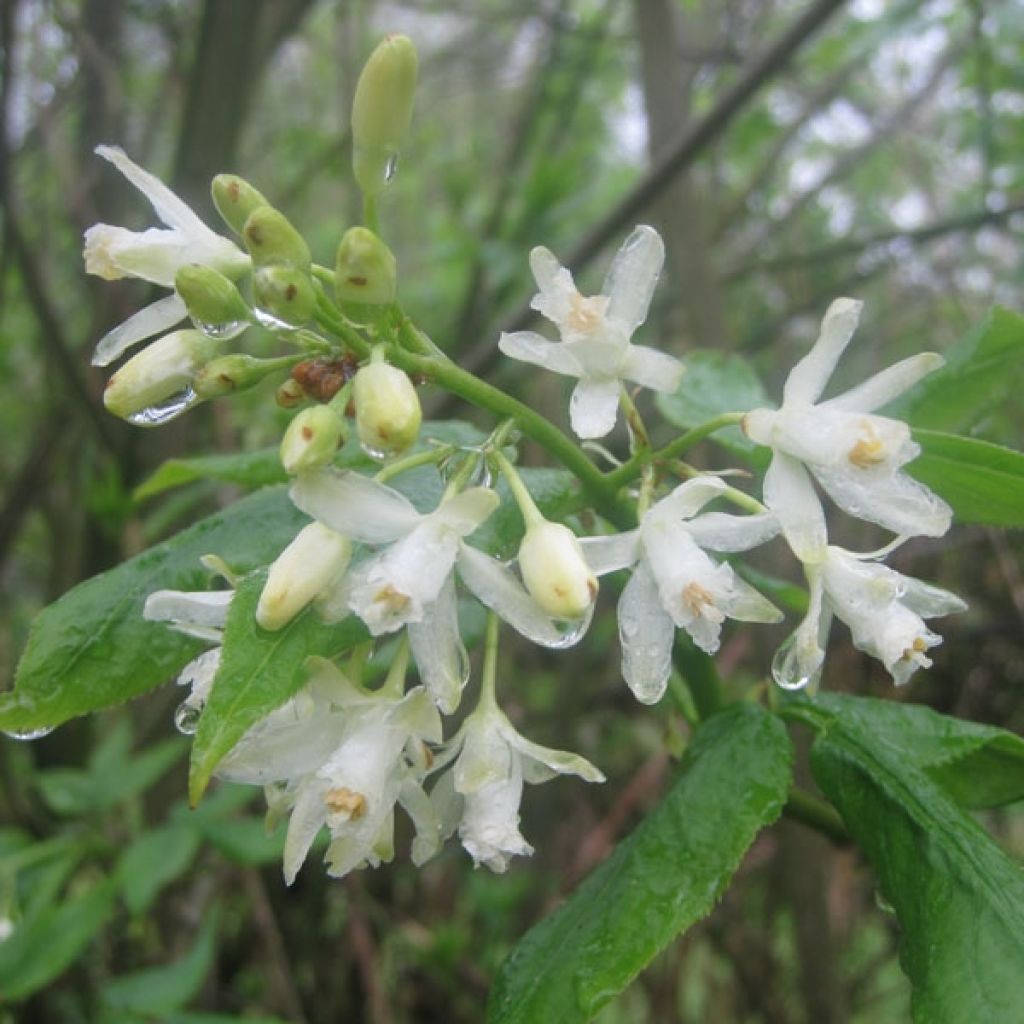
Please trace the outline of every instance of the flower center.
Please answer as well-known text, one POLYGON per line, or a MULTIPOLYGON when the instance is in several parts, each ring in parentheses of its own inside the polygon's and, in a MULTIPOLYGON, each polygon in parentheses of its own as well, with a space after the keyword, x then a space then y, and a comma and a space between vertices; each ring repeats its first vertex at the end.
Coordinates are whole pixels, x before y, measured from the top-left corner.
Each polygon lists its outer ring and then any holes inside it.
POLYGON ((857 441, 848 452, 848 460, 859 469, 866 469, 884 462, 886 457, 886 450, 884 441, 879 437, 871 424, 864 420, 861 425, 862 432, 857 441))
POLYGON ((361 794, 345 787, 337 787, 328 791, 324 797, 324 803, 331 814, 340 816, 343 820, 350 821, 358 820, 366 814, 367 805, 365 797, 361 794))
POLYGON ((566 319, 566 325, 574 331, 583 334, 590 334, 600 327, 603 322, 608 303, 608 297, 601 295, 585 297, 578 292, 574 292, 570 299, 570 311, 566 319))
POLYGON ((724 616, 716 607, 713 594, 695 581, 691 581, 683 588, 682 595, 683 604, 695 618, 705 617, 713 621, 722 621, 724 616))
POLYGON ((931 664, 931 660, 924 656, 924 652, 928 649, 928 645, 923 637, 917 636, 910 647, 905 648, 901 656, 901 660, 914 662, 928 668, 931 664))
POLYGON ((373 600, 375 604, 382 605, 390 614, 403 614, 411 603, 411 597, 399 591, 392 584, 387 584, 375 594, 373 600))

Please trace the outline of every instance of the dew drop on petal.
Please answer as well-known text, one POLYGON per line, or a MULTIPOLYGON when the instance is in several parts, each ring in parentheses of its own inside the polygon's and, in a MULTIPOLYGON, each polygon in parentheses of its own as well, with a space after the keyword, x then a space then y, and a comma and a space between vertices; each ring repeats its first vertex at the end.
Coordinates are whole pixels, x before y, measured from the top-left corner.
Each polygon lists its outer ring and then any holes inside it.
POLYGON ((179 732, 187 736, 194 735, 198 729, 202 708, 185 699, 177 708, 174 713, 174 723, 179 732))
POLYGON ((397 171, 398 159, 398 152, 391 154, 386 163, 384 170, 384 180, 389 183, 394 177, 397 171))
POLYGON ((238 320, 217 324, 208 323, 192 317, 192 321, 196 329, 212 340, 224 341, 232 339, 241 334, 251 323, 247 320, 238 320))
POLYGON ((44 726, 35 729, 19 730, 2 730, 3 735, 15 740, 24 741, 33 741, 44 737, 50 734, 54 728, 53 726, 44 726))
POLYGON ((199 398, 190 386, 184 390, 157 404, 126 416, 127 421, 137 426, 158 426, 177 418, 198 402, 199 398))
POLYGON ((381 462, 385 461, 390 457, 390 453, 382 449, 376 448, 360 440, 360 448, 367 456, 376 461, 381 462))
POLYGON ((553 649, 565 649, 574 645, 584 636, 593 618, 596 602, 592 602, 582 619, 566 623, 558 623, 563 631, 558 641, 545 645, 553 649))
POLYGON ((801 670, 795 649, 796 645, 796 634, 794 633, 782 643, 773 657, 771 669, 774 680, 781 688, 792 691, 800 690, 806 688, 814 677, 814 673, 806 673, 801 670))
POLYGON ((255 318, 260 325, 266 329, 272 331, 283 331, 294 332, 299 328, 295 325, 291 324, 276 316, 268 310, 255 306, 253 310, 255 318))

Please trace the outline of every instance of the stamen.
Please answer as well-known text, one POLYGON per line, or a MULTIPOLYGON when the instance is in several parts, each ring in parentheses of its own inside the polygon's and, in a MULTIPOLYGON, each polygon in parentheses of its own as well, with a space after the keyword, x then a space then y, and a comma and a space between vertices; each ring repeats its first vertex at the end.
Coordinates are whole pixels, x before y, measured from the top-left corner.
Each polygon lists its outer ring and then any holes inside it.
POLYGON ((603 321, 608 302, 608 297, 602 295, 587 297, 582 296, 579 292, 574 292, 570 300, 571 309, 566 319, 566 324, 575 331, 585 334, 591 333, 597 329, 603 321))
POLYGON ((328 791, 324 797, 324 802, 330 813, 342 816, 345 820, 354 821, 359 819, 366 813, 367 807, 366 799, 363 795, 345 787, 337 787, 328 791))
POLYGON ((884 462, 886 457, 886 447, 884 441, 880 439, 869 421, 862 421, 862 435, 850 450, 847 457, 852 464, 861 469, 866 469, 884 462))

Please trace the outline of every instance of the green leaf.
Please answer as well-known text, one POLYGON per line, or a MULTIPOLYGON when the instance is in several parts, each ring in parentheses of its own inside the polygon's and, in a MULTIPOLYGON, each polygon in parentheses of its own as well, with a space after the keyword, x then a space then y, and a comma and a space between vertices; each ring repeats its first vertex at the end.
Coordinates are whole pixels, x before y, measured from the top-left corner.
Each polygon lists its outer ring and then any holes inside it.
POLYGON ((10 937, 0 944, 0 994, 6 999, 14 1001, 23 999, 42 988, 63 973, 82 952, 113 910, 115 883, 108 879, 59 905, 50 905, 38 914, 19 923, 10 937))
POLYGON ((146 597, 156 589, 203 589, 209 585, 209 574, 198 561, 205 553, 216 552, 241 573, 271 561, 308 520, 291 505, 283 486, 255 493, 116 568, 77 586, 37 616, 16 673, 14 691, 0 695, 0 730, 21 732, 56 726, 73 717, 123 702, 169 680, 202 648, 198 642, 167 628, 166 624, 146 622, 141 614, 146 597))
POLYGON ((241 580, 231 603, 225 630, 222 659, 193 742, 189 784, 190 802, 198 803, 217 764, 250 727, 297 692, 306 679, 305 661, 311 656, 333 657, 367 637, 365 627, 352 616, 339 624, 327 625, 319 620, 312 608, 307 608, 280 630, 272 632, 263 629, 256 623, 255 612, 267 575, 265 570, 259 570, 241 580))
POLYGON ((122 854, 117 869, 125 903, 132 912, 137 914, 146 911, 163 888, 183 874, 192 863, 199 847, 200 835, 197 829, 188 825, 171 824, 144 832, 122 854))
POLYGON ((110 1009, 127 1013, 161 1016, 181 1008, 197 995, 211 967, 216 950, 216 939, 220 916, 216 907, 205 910, 197 939, 191 949, 184 957, 168 965, 143 969, 110 981, 102 988, 102 1001, 110 1009))
MULTIPOLYGON (((686 372, 677 391, 671 394, 657 394, 654 399, 661 413, 673 424, 684 429, 690 429, 724 413, 741 412, 773 406, 751 364, 742 356, 714 350, 694 350, 685 357, 686 372)), ((769 453, 746 438, 738 426, 731 426, 715 433, 713 439, 731 452, 759 465, 767 463, 769 453)))
POLYGON ((278 862, 282 859, 285 834, 284 829, 268 835, 263 820, 252 817, 207 822, 202 825, 202 837, 230 860, 238 864, 256 866, 261 866, 278 862))
POLYGON ((1024 376, 1024 317, 1010 310, 997 306, 992 308, 980 325, 946 352, 946 366, 923 379, 917 386, 886 409, 886 414, 904 419, 914 427, 964 434, 991 415, 994 409, 1017 396, 1024 376))
POLYGON ((490 1024, 568 1024, 590 1020, 604 1004, 625 987, 667 942, 711 911, 758 832, 780 814, 791 780, 791 748, 783 722, 755 705, 743 702, 711 717, 698 731, 679 777, 663 802, 580 887, 565 904, 525 935, 502 966, 492 989, 487 1018, 490 1024))
POLYGON ((908 473, 933 490, 952 506, 957 522, 1007 527, 1024 527, 1024 454, 984 441, 930 430, 914 429, 913 435, 922 448, 922 454, 906 466, 908 473))
POLYGON ((139 502, 163 492, 199 480, 213 480, 253 488, 284 482, 288 478, 281 464, 278 446, 245 452, 205 455, 167 460, 133 491, 133 500, 139 502))
POLYGON ((903 930, 899 958, 913 986, 912 1003, 914 1020, 924 1024, 962 1024, 966 1021, 1008 1021, 1020 1019, 1021 980, 1024 976, 1024 874, 922 768, 915 766, 904 747, 847 728, 843 719, 837 718, 812 747, 811 763, 817 782, 842 815, 878 875, 883 894, 894 908, 903 930))
POLYGON ((816 709, 824 709, 848 731, 867 741, 873 736, 902 751, 905 758, 924 770, 960 804, 973 809, 989 808, 1024 799, 1024 739, 1002 729, 940 714, 924 706, 833 693, 817 695, 812 702, 816 709))

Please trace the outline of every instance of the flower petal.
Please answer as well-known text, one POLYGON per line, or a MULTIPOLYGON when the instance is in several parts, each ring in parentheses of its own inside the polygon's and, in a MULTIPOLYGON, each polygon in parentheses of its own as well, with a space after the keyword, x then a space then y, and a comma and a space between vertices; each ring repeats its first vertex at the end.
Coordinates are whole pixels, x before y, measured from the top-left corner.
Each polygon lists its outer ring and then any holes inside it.
POLYGON ((831 610, 825 606, 822 573, 820 565, 805 566, 809 585, 809 605, 806 615, 792 635, 780 646, 773 659, 771 668, 773 677, 779 686, 788 690, 797 690, 815 686, 820 676, 825 657, 825 645, 832 618, 831 610))
POLYGON ((838 396, 821 404, 821 408, 838 409, 847 411, 870 412, 885 405, 909 389, 921 379, 944 365, 945 359, 937 353, 923 352, 895 364, 877 373, 860 384, 838 396))
POLYGON ((791 370, 784 388, 784 405, 800 405, 813 403, 822 393, 840 357, 850 341, 859 321, 863 303, 849 298, 840 298, 833 301, 826 312, 818 339, 808 353, 791 370))
POLYGON ((435 601, 425 606, 422 621, 408 623, 408 633, 412 652, 420 677, 434 702, 444 714, 451 714, 458 706, 462 690, 469 677, 469 661, 459 630, 454 578, 451 574, 442 587, 435 601))
POLYGON ((574 753, 546 747, 528 740, 514 729, 506 720, 507 728, 503 730, 511 747, 520 755, 525 783, 539 784, 549 780, 557 775, 575 775, 586 781, 599 783, 606 781, 602 772, 585 758, 574 753))
POLYGON ((621 569, 631 567, 638 559, 640 552, 640 531, 636 529, 628 532, 604 536, 579 537, 578 541, 588 566, 594 574, 599 576, 621 569))
POLYGON ((630 335, 646 318, 649 307, 665 258, 664 243, 656 230, 648 225, 638 225, 622 244, 613 260, 605 279, 601 292, 610 299, 606 315, 622 323, 630 335))
POLYGON ((324 797, 330 785, 325 781, 314 777, 307 780, 301 788, 289 821, 283 855, 283 871, 286 885, 292 884, 318 833, 325 824, 327 815, 324 797))
POLYGON ((576 356, 562 342, 551 342, 535 332, 529 331, 501 333, 498 344, 500 351, 506 356, 539 366, 556 373, 578 377, 584 372, 576 356))
POLYGON ((603 437, 613 429, 617 415, 620 383, 617 378, 607 379, 585 379, 580 380, 572 392, 570 404, 570 418, 573 431, 582 439, 603 437))
POLYGON ((685 372, 685 367, 682 361, 669 354, 653 348, 629 344, 626 349, 621 365, 620 376, 624 379, 659 392, 674 393, 678 388, 685 372))
POLYGON ((680 485, 653 506, 645 517, 652 523, 674 522, 683 519, 690 519, 703 507, 726 490, 727 486, 724 481, 714 475, 703 475, 687 481, 680 485))
POLYGON ((164 590, 154 592, 147 597, 143 611, 143 617, 150 621, 168 622, 177 631, 203 639, 219 640, 221 631, 225 626, 230 603, 234 594, 234 590, 185 592, 181 591, 164 590))
POLYGON ((410 817, 414 825, 416 832, 412 843, 411 856, 414 865, 418 867, 428 861, 439 851, 443 841, 441 820, 436 807, 418 782, 407 776, 402 782, 399 791, 398 802, 410 817))
POLYGON ((736 552, 749 550, 762 544, 778 535, 782 528, 774 511, 742 516, 713 512, 699 515, 687 521, 687 529, 701 548, 722 552, 736 552))
POLYGON ((788 544, 802 562, 819 562, 824 556, 827 540, 825 517, 820 501, 809 476, 801 463, 781 452, 776 451, 763 480, 763 495, 765 504, 777 515, 788 544))
POLYGON ((431 521, 443 525, 463 538, 478 528, 500 504, 500 500, 495 491, 484 487, 471 487, 444 501, 435 512, 430 515, 431 521))
POLYGON ((618 604, 618 622, 620 642, 622 650, 622 670, 624 678, 637 700, 645 704, 654 704, 663 697, 671 670, 671 655, 675 629, 672 619, 662 607, 657 587, 646 561, 641 561, 623 591, 618 604))
POLYGON ((301 474, 295 479, 290 490, 290 498, 298 508, 337 532, 370 544, 390 543, 406 535, 418 525, 423 517, 405 497, 395 490, 352 471, 329 468, 301 474))
POLYGON ((745 581, 730 567, 726 566, 730 573, 730 595, 722 604, 723 609, 729 617, 740 621, 762 623, 774 623, 782 621, 784 617, 782 612, 759 592, 745 581))
POLYGON ((93 366, 108 366, 136 344, 168 329, 180 322, 187 314, 185 302, 175 293, 144 307, 110 331, 99 341, 91 361, 93 366))
POLYGON ((464 583, 479 600, 525 637, 543 646, 555 648, 565 646, 565 637, 552 620, 528 593, 510 569, 496 559, 464 543, 460 545, 457 563, 459 573, 464 583))
POLYGON ((966 611, 968 606, 960 597, 946 590, 895 572, 904 592, 902 603, 923 618, 929 618, 966 611))
POLYGON ((922 484, 901 472, 879 474, 850 467, 830 467, 811 465, 811 470, 830 497, 850 515, 876 523, 898 534, 909 536, 943 536, 952 523, 952 510, 949 505, 922 484))

